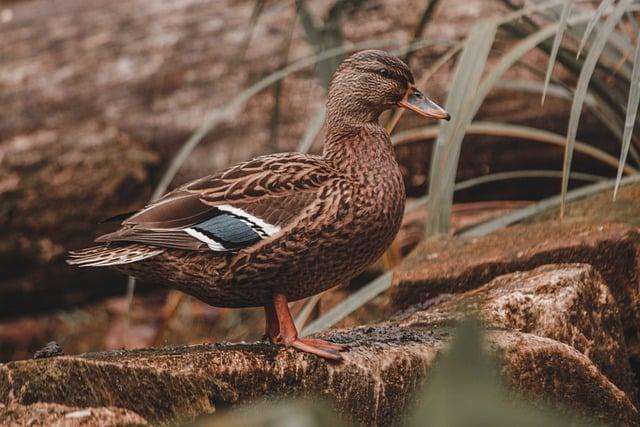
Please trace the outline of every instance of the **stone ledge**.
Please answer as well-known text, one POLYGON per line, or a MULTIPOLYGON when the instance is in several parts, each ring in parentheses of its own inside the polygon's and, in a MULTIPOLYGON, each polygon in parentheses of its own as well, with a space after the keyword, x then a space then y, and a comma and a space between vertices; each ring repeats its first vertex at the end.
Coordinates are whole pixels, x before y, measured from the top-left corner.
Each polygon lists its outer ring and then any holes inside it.
POLYGON ((454 238, 424 242, 411 254, 395 272, 392 299, 394 309, 403 309, 443 293, 459 293, 481 286, 499 275, 530 269, 547 264, 570 263, 585 263, 594 266, 604 279, 617 303, 627 338, 636 339, 640 322, 640 235, 635 228, 620 224, 609 224, 605 225, 544 223, 510 227, 480 238, 454 238))
POLYGON ((21 426, 40 427, 58 426, 71 427, 86 427, 90 426, 113 427, 144 426, 148 425, 145 419, 131 411, 113 407, 79 408, 50 403, 36 403, 29 405, 11 404, 7 406, 0 405, 0 419, 4 427, 17 427, 21 426))
POLYGON ((475 290, 444 296, 433 302, 428 309, 410 311, 398 316, 400 325, 426 327, 445 324, 462 317, 462 313, 474 312, 481 318, 487 327, 514 330, 552 339, 569 345, 588 357, 617 387, 624 391, 633 403, 637 404, 637 393, 617 307, 608 288, 596 270, 587 264, 561 264, 543 266, 530 271, 513 273, 501 276, 475 290))
MULTIPOLYGON (((331 333, 328 338, 350 345, 344 363, 330 364, 313 356, 264 344, 210 345, 100 353, 15 362, 0 366, 0 402, 7 404, 57 403, 77 407, 110 405, 132 410, 152 423, 168 424, 239 403, 257 400, 266 396, 303 396, 327 399, 346 418, 360 425, 398 425, 411 401, 412 394, 425 379, 436 357, 447 345, 450 336, 448 328, 426 328, 385 323, 331 333)), ((587 357, 565 344, 530 334, 506 330, 490 332, 487 336, 490 344, 501 357, 503 374, 507 383, 528 396, 547 401, 558 408, 571 408, 601 420, 622 425, 634 425, 638 415, 636 408, 625 394, 604 376, 587 357)))

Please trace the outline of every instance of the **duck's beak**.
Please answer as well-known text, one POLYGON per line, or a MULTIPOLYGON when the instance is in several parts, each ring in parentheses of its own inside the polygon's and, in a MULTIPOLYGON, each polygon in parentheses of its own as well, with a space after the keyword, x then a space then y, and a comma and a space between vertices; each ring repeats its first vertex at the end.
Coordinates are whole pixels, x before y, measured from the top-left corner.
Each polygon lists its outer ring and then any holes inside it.
POLYGON ((451 116, 444 109, 428 98, 419 90, 415 86, 410 85, 402 100, 398 104, 398 106, 411 110, 423 116, 438 119, 450 120, 451 116))

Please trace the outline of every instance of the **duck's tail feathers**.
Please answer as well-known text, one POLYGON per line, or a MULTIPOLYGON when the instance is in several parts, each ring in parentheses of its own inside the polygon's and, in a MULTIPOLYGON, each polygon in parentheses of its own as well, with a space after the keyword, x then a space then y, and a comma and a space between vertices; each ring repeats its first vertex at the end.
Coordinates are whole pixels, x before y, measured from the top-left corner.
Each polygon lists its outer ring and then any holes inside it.
POLYGON ((153 257, 162 253, 164 249, 156 247, 133 243, 133 244, 97 246, 69 252, 69 255, 66 261, 69 264, 84 267, 96 267, 111 266, 131 263, 136 262, 153 257))

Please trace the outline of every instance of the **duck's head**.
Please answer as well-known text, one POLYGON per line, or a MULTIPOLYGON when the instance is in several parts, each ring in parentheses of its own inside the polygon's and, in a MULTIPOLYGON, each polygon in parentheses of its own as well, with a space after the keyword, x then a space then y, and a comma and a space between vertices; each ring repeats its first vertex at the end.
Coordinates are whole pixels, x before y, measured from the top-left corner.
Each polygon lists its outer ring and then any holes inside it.
POLYGON ((379 115, 385 110, 397 107, 406 108, 426 117, 449 120, 450 116, 445 110, 427 97, 415 86, 413 76, 407 65, 398 58, 386 52, 378 50, 365 50, 354 54, 345 60, 338 68, 331 82, 328 97, 328 114, 339 120, 346 119, 351 122, 367 122, 377 120, 379 115))

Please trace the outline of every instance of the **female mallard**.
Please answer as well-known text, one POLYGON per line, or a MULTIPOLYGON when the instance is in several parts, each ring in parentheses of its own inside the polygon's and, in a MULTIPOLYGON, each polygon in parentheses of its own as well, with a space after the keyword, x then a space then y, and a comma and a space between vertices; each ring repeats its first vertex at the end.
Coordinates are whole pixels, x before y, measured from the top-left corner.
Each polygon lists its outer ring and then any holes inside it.
POLYGON ((424 96, 414 85, 414 79, 408 67, 400 60, 382 51, 366 50, 355 54, 343 62, 334 75, 328 94, 325 144, 322 156, 287 153, 262 156, 184 185, 124 220, 120 229, 95 239, 103 245, 70 253, 68 263, 83 266, 109 266, 134 277, 161 282, 194 296, 213 306, 226 307, 264 306, 266 314, 266 334, 272 343, 288 346, 339 361, 341 346, 320 339, 299 338, 286 303, 314 295, 352 278, 381 256, 398 231, 404 210, 405 196, 403 181, 388 134, 378 122, 379 115, 385 110, 399 106, 432 118, 449 119, 448 113, 424 96))

